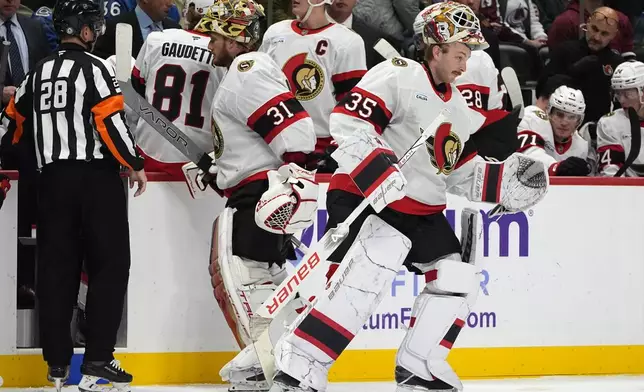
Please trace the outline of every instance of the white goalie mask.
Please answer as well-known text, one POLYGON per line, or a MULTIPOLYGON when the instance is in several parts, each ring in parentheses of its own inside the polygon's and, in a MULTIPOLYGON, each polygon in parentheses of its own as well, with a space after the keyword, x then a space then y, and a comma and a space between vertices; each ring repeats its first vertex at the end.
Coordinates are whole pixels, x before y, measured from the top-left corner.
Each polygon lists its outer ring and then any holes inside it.
POLYGON ((270 232, 278 234, 292 234, 312 226, 315 213, 317 209, 318 185, 315 181, 315 172, 304 170, 292 162, 276 170, 272 170, 268 172, 269 187, 258 202, 256 206, 255 220, 258 226, 270 232))

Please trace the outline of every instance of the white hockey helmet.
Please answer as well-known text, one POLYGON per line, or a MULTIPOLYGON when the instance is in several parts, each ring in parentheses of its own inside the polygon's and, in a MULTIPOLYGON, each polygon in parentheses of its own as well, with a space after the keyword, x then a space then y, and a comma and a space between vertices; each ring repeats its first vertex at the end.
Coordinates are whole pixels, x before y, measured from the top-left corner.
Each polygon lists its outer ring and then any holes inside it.
POLYGON ((465 44, 472 50, 486 50, 489 46, 481 32, 480 23, 472 9, 465 5, 451 1, 446 1, 440 3, 432 4, 421 11, 417 16, 413 25, 414 33, 422 35, 423 42, 427 45, 452 43, 457 42, 465 44))
POLYGON ((634 89, 637 89, 640 102, 644 103, 644 63, 637 61, 630 61, 620 64, 615 70, 611 79, 611 86, 614 91, 634 89))
POLYGON ((552 93, 549 99, 549 113, 554 107, 564 112, 580 116, 580 120, 579 123, 583 122, 586 106, 584 97, 581 91, 565 86, 560 86, 552 93))

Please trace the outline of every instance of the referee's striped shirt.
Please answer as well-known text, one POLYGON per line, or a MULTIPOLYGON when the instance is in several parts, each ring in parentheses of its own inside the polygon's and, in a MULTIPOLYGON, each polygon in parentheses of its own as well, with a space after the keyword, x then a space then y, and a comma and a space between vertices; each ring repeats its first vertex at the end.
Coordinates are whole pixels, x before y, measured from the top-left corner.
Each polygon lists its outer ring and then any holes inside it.
POLYGON ((33 133, 39 168, 58 160, 76 160, 115 159, 122 165, 134 170, 142 170, 144 160, 138 156, 132 135, 126 124, 123 97, 113 70, 105 61, 87 52, 79 44, 62 43, 58 52, 40 62, 25 78, 2 114, 2 125, 0 129, 0 143, 18 143, 25 131, 33 133))

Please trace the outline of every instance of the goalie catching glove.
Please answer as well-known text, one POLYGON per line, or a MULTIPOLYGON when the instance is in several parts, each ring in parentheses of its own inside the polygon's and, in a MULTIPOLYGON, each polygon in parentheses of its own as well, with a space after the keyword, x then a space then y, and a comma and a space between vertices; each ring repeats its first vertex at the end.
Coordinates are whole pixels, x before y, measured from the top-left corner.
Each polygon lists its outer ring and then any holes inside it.
POLYGON ((293 163, 289 163, 276 170, 272 170, 268 172, 269 187, 258 202, 256 206, 255 220, 258 226, 270 232, 278 234, 291 234, 307 228, 313 224, 314 215, 317 209, 318 185, 315 180, 315 171, 306 170, 293 163))
POLYGON ((549 182, 547 168, 542 162, 520 153, 515 153, 503 162, 491 162, 481 161, 476 163, 474 174, 472 201, 480 201, 500 204, 506 212, 515 212, 522 211, 537 204, 545 196, 549 182))

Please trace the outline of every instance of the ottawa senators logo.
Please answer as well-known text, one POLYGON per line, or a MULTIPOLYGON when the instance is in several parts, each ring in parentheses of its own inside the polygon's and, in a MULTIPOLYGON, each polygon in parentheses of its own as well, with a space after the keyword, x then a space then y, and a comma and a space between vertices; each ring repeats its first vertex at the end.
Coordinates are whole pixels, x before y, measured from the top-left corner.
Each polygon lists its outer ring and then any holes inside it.
POLYGON ((239 72, 245 72, 249 70, 253 67, 254 63, 254 60, 244 60, 239 63, 237 68, 239 72))
POLYGON ((605 65, 603 65, 603 71, 606 76, 611 76, 613 73, 613 69, 611 65, 609 64, 605 65))
POLYGON ((283 71, 287 76, 290 88, 292 92, 298 100, 303 101, 311 100, 318 96, 324 87, 325 79, 324 73, 320 65, 311 60, 307 59, 307 53, 301 53, 290 58, 283 67, 283 71))
POLYGON ((548 115, 544 112, 540 110, 537 110, 534 112, 537 117, 545 121, 549 121, 549 119, 548 115))
POLYGON ((462 152, 462 144, 458 136, 451 130, 453 124, 443 123, 438 128, 434 136, 430 136, 426 142, 426 146, 429 153, 432 165, 438 169, 437 174, 443 174, 448 175, 453 171, 459 159, 462 152))
POLYGON ((215 154, 215 158, 218 159, 222 156, 224 147, 224 142, 223 135, 220 129, 214 119, 212 117, 211 130, 213 137, 214 150, 215 154))
POLYGON ((407 67, 408 65, 408 63, 404 60, 400 58, 396 57, 392 59, 392 63, 394 66, 403 67, 407 67))

